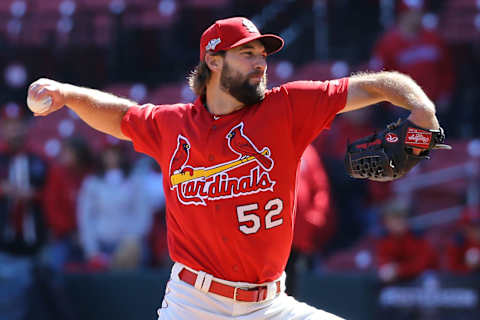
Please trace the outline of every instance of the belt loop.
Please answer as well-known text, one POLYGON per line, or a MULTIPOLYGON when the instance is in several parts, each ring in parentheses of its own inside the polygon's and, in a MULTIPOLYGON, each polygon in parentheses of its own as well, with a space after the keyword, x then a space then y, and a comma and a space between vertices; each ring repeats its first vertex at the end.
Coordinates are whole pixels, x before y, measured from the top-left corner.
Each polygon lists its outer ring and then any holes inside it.
POLYGON ((267 288, 267 293, 266 300, 269 300, 274 298, 277 294, 277 281, 272 282, 268 283, 267 288))
POLYGON ((235 302, 237 299, 237 290, 240 288, 235 286, 234 288, 234 292, 233 299, 235 302))
POLYGON ((205 274, 203 283, 201 287, 201 290, 206 293, 208 293, 210 288, 211 283, 213 279, 213 276, 209 274, 205 274))
POLYGON ((283 272, 281 278, 279 279, 280 283, 280 292, 285 292, 286 290, 286 274, 287 273, 283 272))
POLYGON ((184 266, 177 262, 173 265, 171 273, 171 279, 180 280, 179 276, 180 272, 184 269, 184 266))
POLYGON ((195 283, 195 288, 201 290, 202 288, 206 273, 202 271, 198 271, 197 276, 195 283))

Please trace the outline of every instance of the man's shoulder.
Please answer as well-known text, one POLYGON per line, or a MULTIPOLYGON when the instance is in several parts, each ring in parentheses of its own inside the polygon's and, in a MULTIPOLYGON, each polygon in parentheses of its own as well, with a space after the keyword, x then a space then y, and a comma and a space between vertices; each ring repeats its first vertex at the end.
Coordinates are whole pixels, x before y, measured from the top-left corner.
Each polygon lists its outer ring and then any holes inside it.
POLYGON ((309 84, 309 83, 314 81, 309 80, 296 80, 294 81, 286 82, 277 86, 273 87, 265 92, 265 97, 271 97, 288 94, 289 89, 303 88, 309 84))
POLYGON ((157 104, 149 103, 148 104, 140 105, 133 107, 139 114, 145 114, 143 115, 151 114, 154 118, 159 117, 164 117, 183 116, 188 113, 192 112, 193 108, 194 108, 194 104, 190 103, 163 104, 155 105, 157 104))
POLYGON ((332 80, 297 80, 284 83, 276 88, 272 88, 272 93, 286 94, 288 95, 290 91, 296 91, 294 90, 304 91, 308 91, 312 90, 314 91, 320 89, 326 89, 329 83, 336 85, 340 84, 339 79, 334 79, 332 80))
POLYGON ((144 108, 151 108, 156 111, 163 111, 167 112, 178 111, 188 111, 192 109, 193 105, 193 103, 183 103, 165 104, 161 104, 147 103, 149 104, 140 105, 136 107, 143 109, 144 108))

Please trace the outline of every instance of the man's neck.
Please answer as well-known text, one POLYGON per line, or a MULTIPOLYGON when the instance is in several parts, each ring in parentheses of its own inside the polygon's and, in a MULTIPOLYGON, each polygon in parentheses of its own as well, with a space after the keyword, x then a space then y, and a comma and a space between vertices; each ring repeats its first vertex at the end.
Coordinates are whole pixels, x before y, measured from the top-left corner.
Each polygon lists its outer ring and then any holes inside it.
POLYGON ((208 85, 206 91, 206 99, 205 104, 208 110, 211 114, 218 115, 224 115, 229 114, 238 110, 242 109, 245 105, 223 90, 218 86, 208 85))

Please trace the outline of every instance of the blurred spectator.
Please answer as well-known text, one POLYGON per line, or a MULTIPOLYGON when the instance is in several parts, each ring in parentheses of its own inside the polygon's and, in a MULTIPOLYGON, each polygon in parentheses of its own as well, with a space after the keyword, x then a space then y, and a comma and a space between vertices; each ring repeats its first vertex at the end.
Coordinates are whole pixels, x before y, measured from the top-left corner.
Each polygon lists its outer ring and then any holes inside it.
POLYGON ((408 217, 409 209, 405 201, 398 199, 388 203, 383 210, 383 220, 385 228, 385 235, 378 240, 377 247, 378 276, 382 282, 390 283, 395 281, 408 280, 415 278, 427 270, 436 268, 436 256, 434 250, 426 240, 421 236, 414 233, 409 227, 407 217, 408 217))
POLYGON ((50 169, 47 178, 44 195, 44 201, 47 224, 49 229, 50 235, 49 243, 45 251, 45 256, 48 264, 56 270, 62 270, 65 263, 70 259, 75 247, 77 231, 76 213, 78 192, 82 183, 90 168, 91 162, 91 153, 88 145, 84 139, 79 137, 69 139, 64 142, 58 160, 50 169))
POLYGON ((135 164, 134 174, 137 176, 137 179, 142 179, 145 191, 149 196, 149 200, 153 213, 152 223, 150 229, 147 240, 152 254, 150 261, 152 266, 157 267, 167 267, 171 262, 168 253, 166 231, 165 208, 165 196, 163 188, 163 176, 157 163, 151 158, 143 155, 135 164))
POLYGON ((365 211, 367 202, 370 198, 368 194, 368 185, 365 180, 355 179, 349 177, 346 172, 344 162, 345 152, 346 152, 348 140, 352 141, 371 134, 374 132, 374 128, 371 109, 364 109, 359 111, 345 113, 338 116, 332 124, 331 129, 318 137, 314 142, 315 147, 320 150, 324 165, 332 186, 332 198, 335 204, 334 206, 338 211, 338 229, 343 231, 334 235, 334 239, 328 249, 340 249, 348 247, 354 243, 367 229, 370 223, 365 211), (348 195, 349 201, 345 201, 345 195, 348 195))
POLYGON ((47 167, 42 159, 26 150, 25 141, 28 124, 22 117, 23 113, 18 105, 11 103, 1 110, 0 128, 5 144, 0 154, 0 250, 8 253, 24 255, 32 255, 36 253, 43 243, 45 238, 45 232, 41 197, 45 180, 47 167))
POLYGON ((96 173, 87 177, 82 185, 77 202, 77 207, 79 238, 89 268, 93 270, 104 270, 112 268, 130 269, 138 267, 144 264, 148 258, 147 241, 146 237, 151 225, 153 210, 150 200, 150 196, 145 189, 144 181, 131 173, 130 167, 125 150, 122 145, 109 142, 101 154, 100 165, 96 173))
POLYGON ((330 188, 327 175, 320 159, 314 147, 309 145, 302 156, 298 180, 297 191, 297 206, 294 227, 293 241, 291 254, 286 268, 287 278, 287 289, 290 295, 295 295, 296 291, 296 284, 298 269, 306 265, 311 269, 313 265, 315 254, 319 253, 324 247, 335 231, 335 217, 330 198, 330 188))
POLYGON ((0 264, 1 268, 0 303, 0 318, 8 320, 12 319, 25 319, 34 299, 31 292, 35 282, 35 269, 36 255, 44 243, 45 235, 41 198, 46 172, 46 164, 38 157, 26 150, 25 145, 25 140, 28 124, 23 117, 23 113, 18 105, 11 103, 0 110, 0 128, 4 143, 0 153, 0 264))
POLYGON ((453 93, 455 76, 449 51, 442 40, 433 28, 426 29, 422 23, 423 14, 426 7, 425 0, 399 0, 397 9, 398 18, 395 26, 380 38, 375 47, 373 57, 370 62, 370 68, 374 70, 395 70, 409 75, 418 82, 428 95, 436 104, 439 112, 446 111, 453 93))
POLYGON ((460 223, 460 230, 455 236, 455 237, 447 247, 447 269, 452 272, 457 273, 463 273, 476 272, 480 271, 480 209, 477 205, 476 207, 468 207, 463 211, 460 223))

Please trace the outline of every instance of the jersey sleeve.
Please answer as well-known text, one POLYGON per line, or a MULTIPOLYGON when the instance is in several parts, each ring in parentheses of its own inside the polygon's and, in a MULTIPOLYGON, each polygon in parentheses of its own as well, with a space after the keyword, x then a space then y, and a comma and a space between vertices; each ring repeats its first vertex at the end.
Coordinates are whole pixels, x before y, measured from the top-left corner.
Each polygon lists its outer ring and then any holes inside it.
POLYGON ((326 81, 298 81, 287 83, 283 87, 288 97, 292 122, 293 140, 295 144, 299 147, 298 152, 302 154, 307 145, 313 141, 323 129, 329 128, 332 121, 337 113, 345 107, 348 93, 348 78, 342 78, 342 79, 326 81))
POLYGON ((136 106, 130 107, 122 119, 121 128, 123 134, 131 139, 135 150, 138 152, 146 154, 156 159, 160 153, 160 148, 162 136, 160 130, 160 116, 161 114, 159 106, 155 106, 151 104, 147 104, 142 106, 136 106))

